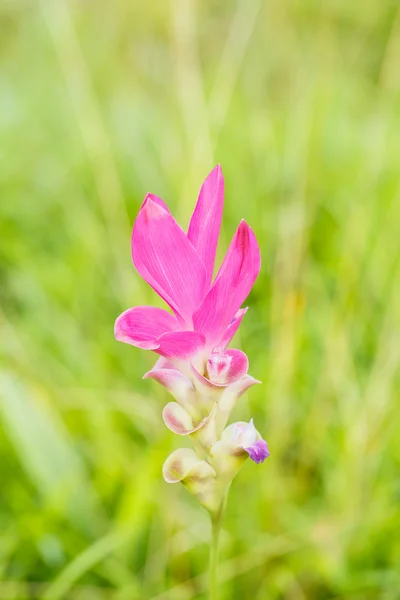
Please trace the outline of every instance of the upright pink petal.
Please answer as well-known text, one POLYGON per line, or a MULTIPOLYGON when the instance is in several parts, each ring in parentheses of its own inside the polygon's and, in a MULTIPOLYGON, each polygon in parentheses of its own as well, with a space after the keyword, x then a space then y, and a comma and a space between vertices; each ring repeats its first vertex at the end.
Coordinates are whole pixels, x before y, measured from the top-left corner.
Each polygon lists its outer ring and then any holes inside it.
POLYGON ((207 342, 207 347, 211 348, 217 344, 225 332, 243 302, 248 295, 259 272, 261 262, 259 248, 254 233, 246 223, 242 220, 236 232, 213 285, 200 306, 193 316, 194 328, 205 335, 207 342))
POLYGON ((198 252, 204 263, 207 274, 207 286, 211 285, 214 267, 215 258, 222 216, 224 197, 224 182, 221 168, 218 164, 211 172, 205 180, 201 188, 197 203, 190 222, 188 232, 188 237, 198 252))
POLYGON ((157 349, 160 345, 157 339, 167 332, 175 331, 181 327, 175 316, 162 309, 148 306, 138 306, 127 310, 118 317, 115 323, 114 333, 117 340, 130 344, 143 349, 157 349))
POLYGON ((132 257, 134 265, 140 274, 149 284, 169 305, 181 320, 191 326, 192 322, 192 314, 199 305, 204 295, 206 284, 206 271, 201 259, 183 231, 170 214, 158 201, 148 195, 135 222, 132 235, 132 257))
POLYGON ((182 359, 187 360, 191 358, 204 346, 205 340, 204 336, 194 331, 176 331, 178 332, 167 333, 163 334, 158 340, 159 345, 157 351, 160 355, 170 358, 182 359))

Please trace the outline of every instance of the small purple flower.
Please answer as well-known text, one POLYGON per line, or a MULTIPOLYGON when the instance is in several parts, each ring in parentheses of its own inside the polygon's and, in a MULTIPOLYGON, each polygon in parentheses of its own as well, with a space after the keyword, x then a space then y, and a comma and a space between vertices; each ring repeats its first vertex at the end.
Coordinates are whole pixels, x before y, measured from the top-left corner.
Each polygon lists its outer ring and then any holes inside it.
POLYGON ((230 430, 231 441, 238 446, 242 447, 249 455, 252 460, 258 464, 263 462, 270 454, 267 443, 258 433, 254 425, 253 419, 251 419, 249 423, 239 422, 232 424, 226 431, 230 430))

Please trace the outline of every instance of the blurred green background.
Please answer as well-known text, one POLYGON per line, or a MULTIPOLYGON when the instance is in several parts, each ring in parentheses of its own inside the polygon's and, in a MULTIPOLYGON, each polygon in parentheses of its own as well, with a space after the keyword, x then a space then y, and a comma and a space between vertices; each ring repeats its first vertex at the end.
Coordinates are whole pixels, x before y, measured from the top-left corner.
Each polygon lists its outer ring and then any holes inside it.
POLYGON ((181 0, 137 2, 126 0, 3 0, 0 6, 0 363, 0 599, 169 600, 206 599, 209 527, 206 514, 182 487, 165 484, 160 469, 167 454, 182 442, 164 427, 160 413, 168 398, 163 387, 140 378, 157 357, 113 340, 113 321, 121 311, 135 304, 162 304, 134 271, 130 257, 130 230, 146 191, 160 195, 186 227, 202 180, 217 162, 222 163, 226 184, 226 206, 218 256, 220 260, 241 217, 255 228, 263 258, 262 272, 246 304, 250 307, 234 343, 250 356, 251 374, 264 382, 243 397, 233 418, 254 418, 271 448, 271 458, 262 466, 247 463, 232 487, 223 530, 220 573, 222 599, 279 600, 395 600, 400 598, 400 440, 399 436, 400 286, 400 12, 398 0, 324 0, 181 0))

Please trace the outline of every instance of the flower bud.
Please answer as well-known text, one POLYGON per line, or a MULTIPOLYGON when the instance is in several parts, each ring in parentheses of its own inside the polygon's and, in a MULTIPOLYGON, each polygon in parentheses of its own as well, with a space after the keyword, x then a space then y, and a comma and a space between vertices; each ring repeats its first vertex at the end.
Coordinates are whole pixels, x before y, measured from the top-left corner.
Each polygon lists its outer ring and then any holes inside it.
POLYGON ((202 506, 212 513, 217 511, 221 501, 218 491, 219 487, 216 483, 216 473, 212 466, 207 462, 199 459, 193 450, 181 448, 175 451, 168 457, 163 466, 163 474, 164 478, 167 483, 176 483, 181 482, 192 495, 194 495, 202 506))
POLYGON ((269 456, 269 452, 267 444, 254 427, 253 418, 249 423, 241 422, 234 423, 226 428, 221 435, 221 440, 217 441, 210 449, 211 463, 217 473, 218 478, 228 485, 238 472, 249 455, 254 462, 258 463, 262 462, 269 456))
POLYGON ((267 444, 256 429, 252 418, 249 423, 243 422, 234 423, 226 428, 221 437, 222 440, 230 442, 244 449, 248 454, 252 460, 258 464, 264 461, 270 454, 267 444))

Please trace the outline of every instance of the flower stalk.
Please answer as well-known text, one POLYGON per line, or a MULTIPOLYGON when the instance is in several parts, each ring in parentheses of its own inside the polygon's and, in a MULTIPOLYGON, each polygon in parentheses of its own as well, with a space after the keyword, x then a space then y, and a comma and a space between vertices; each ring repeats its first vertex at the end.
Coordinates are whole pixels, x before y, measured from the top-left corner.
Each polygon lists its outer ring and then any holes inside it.
POLYGON ((209 580, 210 600, 218 600, 218 573, 219 557, 220 541, 223 519, 230 486, 229 486, 224 490, 224 494, 221 502, 215 513, 210 513, 211 530, 210 547, 209 574, 209 580))
POLYGON ((216 516, 211 516, 211 526, 212 532, 211 532, 210 555, 210 600, 218 600, 218 572, 219 554, 220 536, 224 509, 223 506, 216 516))

